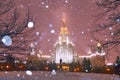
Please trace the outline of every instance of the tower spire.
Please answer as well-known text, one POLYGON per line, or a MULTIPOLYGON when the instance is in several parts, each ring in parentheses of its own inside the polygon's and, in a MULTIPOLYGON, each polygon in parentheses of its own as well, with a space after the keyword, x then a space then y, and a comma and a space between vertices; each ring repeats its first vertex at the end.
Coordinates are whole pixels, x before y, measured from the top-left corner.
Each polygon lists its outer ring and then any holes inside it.
POLYGON ((62 24, 60 31, 60 35, 68 34, 67 35, 69 34, 68 30, 66 26, 66 22, 65 15, 63 13, 62 24))
POLYGON ((63 25, 61 26, 66 27, 65 22, 66 21, 64 17, 63 17, 62 21, 63 25))

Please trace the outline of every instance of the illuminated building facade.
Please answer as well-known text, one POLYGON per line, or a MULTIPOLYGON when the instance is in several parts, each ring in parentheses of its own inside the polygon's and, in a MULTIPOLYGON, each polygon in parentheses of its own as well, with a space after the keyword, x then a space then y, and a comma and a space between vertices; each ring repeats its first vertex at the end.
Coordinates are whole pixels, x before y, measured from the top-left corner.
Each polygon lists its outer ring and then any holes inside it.
POLYGON ((99 42, 97 45, 97 52, 96 50, 95 54, 91 54, 91 62, 94 68, 95 67, 101 67, 105 66, 105 55, 106 55, 102 48, 101 44, 99 42))
POLYGON ((60 59, 61 59, 63 63, 69 63, 73 62, 74 58, 74 45, 70 39, 69 37, 69 33, 67 28, 65 24, 65 20, 63 18, 63 24, 60 30, 59 37, 57 41, 54 46, 55 50, 55 61, 56 63, 60 63, 60 59))
POLYGON ((93 53, 91 51, 87 52, 90 54, 86 56, 79 56, 79 59, 82 64, 83 59, 85 58, 90 59, 92 66, 93 67, 104 67, 106 65, 105 60, 105 56, 106 54, 103 49, 100 43, 97 44, 97 50, 96 48, 97 51, 93 53))

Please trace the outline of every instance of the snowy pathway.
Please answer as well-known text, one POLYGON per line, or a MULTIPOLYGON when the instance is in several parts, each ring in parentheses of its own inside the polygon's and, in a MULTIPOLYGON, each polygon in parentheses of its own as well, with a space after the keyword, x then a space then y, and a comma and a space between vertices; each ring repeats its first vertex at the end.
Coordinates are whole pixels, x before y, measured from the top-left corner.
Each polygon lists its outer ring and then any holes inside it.
POLYGON ((30 72, 32 73, 27 73, 24 71, 18 72, 20 71, 14 71, 10 72, 0 72, 0 80, 120 80, 120 77, 116 75, 112 74, 102 74, 88 73, 79 73, 65 72, 57 72, 57 73, 53 75, 52 73, 51 75, 51 72, 34 71, 30 72))

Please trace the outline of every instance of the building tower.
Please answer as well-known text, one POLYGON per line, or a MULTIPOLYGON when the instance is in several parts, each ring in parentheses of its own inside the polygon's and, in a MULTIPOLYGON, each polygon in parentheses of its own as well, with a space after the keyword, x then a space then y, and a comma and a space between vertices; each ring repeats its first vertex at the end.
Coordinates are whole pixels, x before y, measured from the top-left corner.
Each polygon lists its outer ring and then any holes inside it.
POLYGON ((97 49, 94 56, 91 57, 91 60, 93 67, 97 67, 95 66, 100 67, 104 67, 105 65, 105 55, 106 55, 101 44, 99 42, 97 45, 97 49))
POLYGON ((56 63, 60 63, 60 61, 61 59, 63 63, 69 63, 73 62, 74 58, 74 48, 73 50, 74 45, 70 39, 69 36, 69 32, 65 24, 65 19, 62 20, 62 25, 60 29, 59 37, 57 41, 54 46, 55 50, 55 61, 56 63))
POLYGON ((28 59, 27 60, 32 62, 36 62, 40 59, 39 58, 36 53, 35 51, 35 47, 33 42, 29 45, 29 49, 30 51, 27 57, 28 59))
POLYGON ((30 46, 30 55, 35 55, 35 47, 33 43, 31 43, 30 46))

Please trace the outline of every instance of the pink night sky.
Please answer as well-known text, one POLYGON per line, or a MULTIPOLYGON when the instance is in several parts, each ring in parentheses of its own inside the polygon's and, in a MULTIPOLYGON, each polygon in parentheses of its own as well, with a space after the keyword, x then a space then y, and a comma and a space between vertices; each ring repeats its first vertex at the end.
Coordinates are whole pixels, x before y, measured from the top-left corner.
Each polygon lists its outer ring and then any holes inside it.
MULTIPOLYGON (((36 35, 34 36, 39 36, 39 37, 35 42, 36 46, 36 51, 38 51, 40 49, 43 53, 44 54, 49 54, 53 52, 54 48, 53 46, 56 41, 57 41, 62 23, 63 13, 65 14, 66 22, 66 26, 67 26, 70 33, 70 37, 73 42, 75 45, 75 53, 79 54, 80 55, 86 55, 89 49, 90 49, 89 45, 96 44, 96 41, 92 39, 91 35, 89 32, 91 31, 91 27, 93 27, 93 23, 95 19, 94 15, 96 15, 96 10, 98 9, 95 3, 97 1, 95 0, 15 0, 15 7, 17 7, 20 11, 21 12, 26 12, 26 11, 29 6, 30 12, 31 16, 32 15, 34 23, 35 23, 35 32, 32 33, 36 35)), ((112 56, 114 56, 113 60, 114 59, 115 60, 115 55, 117 54, 110 54, 108 58, 108 60, 111 60, 111 57, 112 56)))

